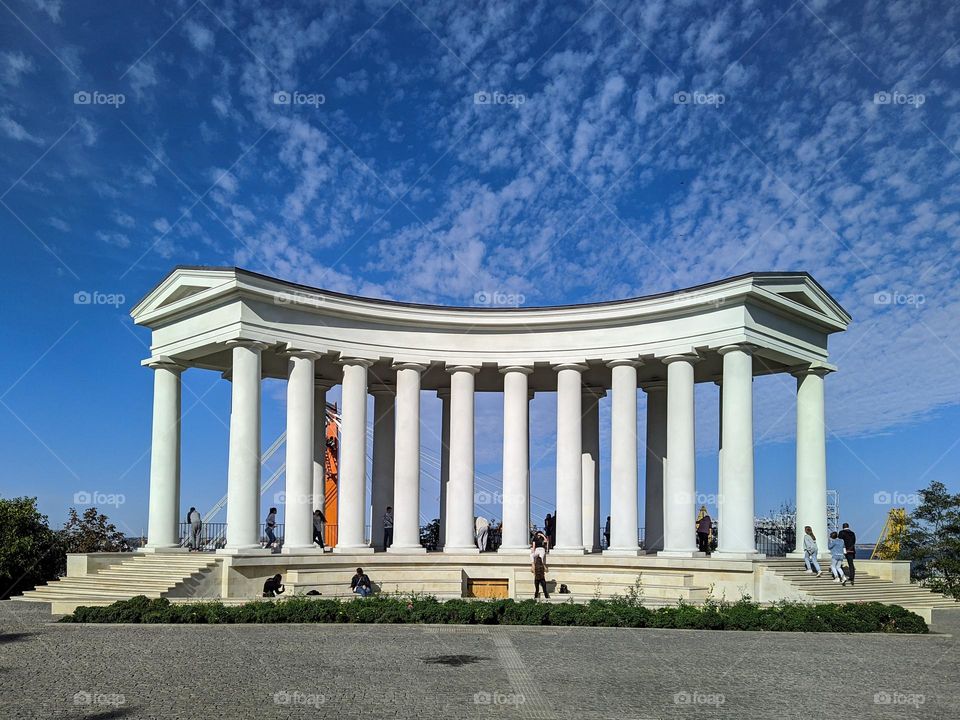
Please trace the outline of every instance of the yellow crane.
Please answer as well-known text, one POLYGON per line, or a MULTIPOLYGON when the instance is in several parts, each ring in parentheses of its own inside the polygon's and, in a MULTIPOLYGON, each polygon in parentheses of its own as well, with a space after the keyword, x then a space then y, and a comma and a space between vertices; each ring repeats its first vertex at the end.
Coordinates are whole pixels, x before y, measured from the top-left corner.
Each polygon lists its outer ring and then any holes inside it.
POLYGON ((883 528, 872 553, 870 559, 893 560, 898 558, 902 540, 908 525, 908 518, 905 508, 891 508, 883 528))

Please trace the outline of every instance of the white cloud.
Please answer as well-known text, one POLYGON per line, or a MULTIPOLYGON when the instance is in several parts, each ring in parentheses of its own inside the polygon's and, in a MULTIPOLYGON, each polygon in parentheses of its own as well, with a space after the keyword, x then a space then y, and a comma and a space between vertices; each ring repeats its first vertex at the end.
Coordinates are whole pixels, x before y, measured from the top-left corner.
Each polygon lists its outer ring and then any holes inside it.
POLYGON ((207 52, 213 47, 215 39, 212 31, 207 26, 189 17, 183 24, 184 33, 193 47, 200 52, 207 52))
POLYGON ((43 139, 32 134, 17 121, 5 115, 0 117, 0 131, 7 137, 13 140, 32 143, 38 145, 44 145, 43 139))
POLYGON ((0 83, 10 86, 15 86, 19 85, 23 76, 34 71, 35 67, 32 60, 22 52, 16 51, 5 51, 0 54, 0 83))
POLYGON ((118 210, 114 210, 112 217, 115 223, 124 228, 130 229, 136 226, 136 222, 135 218, 128 214, 118 210))

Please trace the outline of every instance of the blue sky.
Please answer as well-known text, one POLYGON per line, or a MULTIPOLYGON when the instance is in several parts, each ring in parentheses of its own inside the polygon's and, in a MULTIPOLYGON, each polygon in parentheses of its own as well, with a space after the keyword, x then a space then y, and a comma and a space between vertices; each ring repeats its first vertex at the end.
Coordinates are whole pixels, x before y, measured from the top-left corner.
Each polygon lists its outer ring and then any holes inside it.
MULTIPOLYGON (((871 539, 889 507, 876 492, 906 497, 935 478, 960 491, 960 414, 959 115, 960 8, 946 4, 905 2, 422 2, 411 0, 303 4, 212 0, 131 3, 4 0, 0 5, 0 219, 3 326, 0 495, 36 495, 53 522, 61 523, 77 492, 123 497, 107 511, 130 533, 145 526, 151 378, 138 362, 148 354, 149 333, 132 325, 128 309, 176 264, 236 265, 332 290, 404 300, 471 305, 480 292, 502 292, 536 305, 612 299, 673 289, 753 270, 808 270, 854 315, 854 325, 830 347, 840 371, 828 378, 829 485, 840 492, 842 514, 871 539), (92 304, 74 301, 82 292, 100 293, 92 304)), ((228 385, 211 373, 185 374, 183 503, 207 507, 225 491, 228 385)), ((757 379, 756 394, 758 512, 793 498, 793 381, 782 376, 757 379)), ((553 497, 553 397, 545 393, 533 402, 533 491, 549 507, 553 497)), ((716 488, 717 388, 698 386, 698 489, 708 495, 716 488)), ((486 395, 478 401, 478 459, 484 472, 498 474, 500 398, 486 395)), ((265 383, 265 443, 283 429, 283 383, 265 383)), ((439 428, 437 400, 424 397, 425 419, 439 428)), ((603 461, 608 455, 608 401, 603 401, 603 461)), ((433 517, 436 493, 424 491, 424 513, 433 517)))

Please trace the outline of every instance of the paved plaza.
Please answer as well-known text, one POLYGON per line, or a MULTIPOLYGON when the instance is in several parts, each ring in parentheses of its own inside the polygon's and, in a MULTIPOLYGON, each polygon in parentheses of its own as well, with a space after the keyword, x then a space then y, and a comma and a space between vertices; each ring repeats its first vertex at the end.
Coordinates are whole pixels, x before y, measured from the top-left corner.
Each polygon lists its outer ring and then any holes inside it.
POLYGON ((399 718, 726 718, 937 718, 960 718, 960 654, 953 636, 912 637, 585 628, 528 628, 368 625, 94 626, 54 624, 38 605, 0 602, 0 717, 5 718, 399 718))

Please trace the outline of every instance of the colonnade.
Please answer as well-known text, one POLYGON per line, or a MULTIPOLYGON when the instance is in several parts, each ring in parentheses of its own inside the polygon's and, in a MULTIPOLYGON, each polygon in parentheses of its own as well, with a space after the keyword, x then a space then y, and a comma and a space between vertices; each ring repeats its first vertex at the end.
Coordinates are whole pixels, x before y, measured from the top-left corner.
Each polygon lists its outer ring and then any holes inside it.
MULTIPOLYGON (((555 554, 580 554, 600 550, 599 483, 599 399, 609 391, 612 403, 610 457, 611 529, 607 554, 619 557, 642 554, 638 539, 638 472, 637 391, 646 392, 645 550, 666 557, 698 557, 693 519, 696 513, 695 366, 702 356, 688 352, 659 358, 665 372, 656 380, 638 383, 639 359, 630 358, 608 361, 610 388, 585 384, 586 363, 554 364, 557 398, 556 499, 557 517, 555 554)), ((343 357, 337 553, 371 553, 383 543, 380 520, 387 505, 395 508, 392 553, 423 553, 419 535, 421 395, 424 363, 395 364, 396 385, 386 385, 371 377, 369 359, 343 357), (374 395, 372 544, 365 539, 368 393, 374 395)), ((722 357, 721 447, 718 510, 721 529, 716 557, 745 560, 756 556, 754 534, 753 347, 735 343, 716 350, 722 357)), ((324 416, 329 380, 317 378, 318 353, 288 348, 285 536, 284 553, 314 552, 312 529, 313 498, 323 488, 324 416)), ((263 342, 235 340, 228 343, 232 357, 226 553, 240 554, 259 550, 261 386, 263 342)), ((444 553, 474 553, 475 382, 479 366, 448 364, 449 386, 437 390, 442 406, 441 541, 444 553)), ((153 438, 151 462, 148 550, 171 549, 179 543, 181 365, 167 357, 150 362, 154 372, 153 438)), ((532 366, 503 366, 503 535, 500 553, 526 553, 529 544, 530 492, 529 408, 532 366)), ((793 370, 797 378, 797 523, 812 525, 818 538, 826 534, 826 481, 823 380, 827 370, 807 365, 793 370)))

